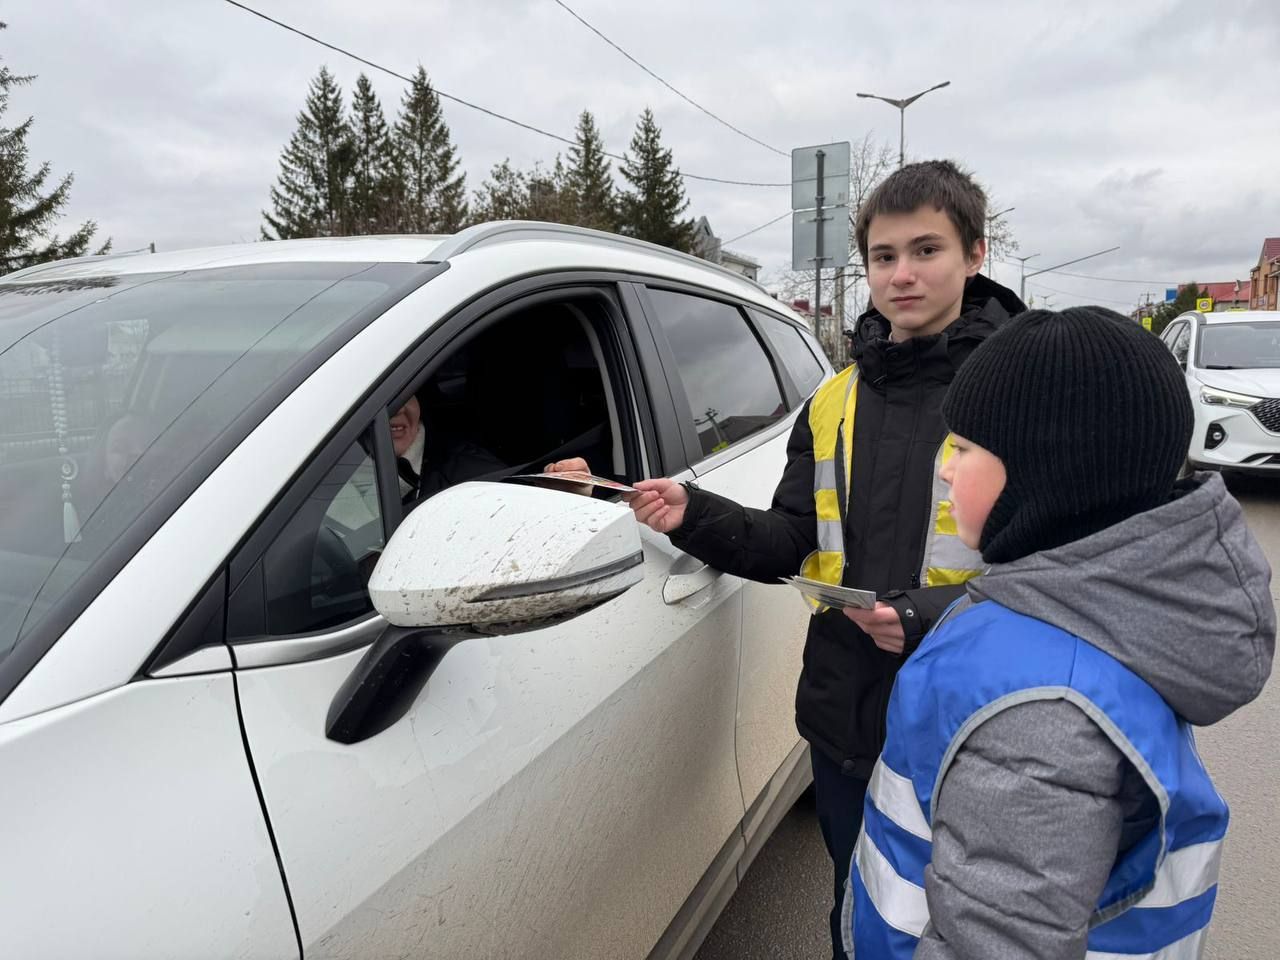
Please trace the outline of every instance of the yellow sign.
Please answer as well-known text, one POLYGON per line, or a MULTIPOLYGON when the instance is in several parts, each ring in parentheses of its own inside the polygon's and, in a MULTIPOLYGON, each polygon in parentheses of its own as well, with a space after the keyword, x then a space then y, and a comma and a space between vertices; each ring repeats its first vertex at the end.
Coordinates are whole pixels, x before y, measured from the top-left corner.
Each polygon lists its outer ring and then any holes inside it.
POLYGON ((1196 304, 1196 310, 1202 313, 1213 312, 1214 304, 1214 299, 1206 297, 1197 299, 1196 304))
POLYGON ((1151 331, 1152 327, 1153 318, 1150 316, 1145 316, 1140 319, 1144 330, 1151 331))

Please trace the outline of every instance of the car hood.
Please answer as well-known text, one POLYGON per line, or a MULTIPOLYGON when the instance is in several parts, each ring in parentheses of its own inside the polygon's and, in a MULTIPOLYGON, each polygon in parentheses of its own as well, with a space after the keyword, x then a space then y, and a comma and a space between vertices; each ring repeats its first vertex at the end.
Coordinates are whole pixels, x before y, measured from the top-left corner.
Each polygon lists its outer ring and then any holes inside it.
POLYGON ((1257 369, 1222 370, 1195 370, 1195 377, 1204 385, 1232 392, 1264 398, 1280 398, 1280 368, 1259 368, 1257 369))

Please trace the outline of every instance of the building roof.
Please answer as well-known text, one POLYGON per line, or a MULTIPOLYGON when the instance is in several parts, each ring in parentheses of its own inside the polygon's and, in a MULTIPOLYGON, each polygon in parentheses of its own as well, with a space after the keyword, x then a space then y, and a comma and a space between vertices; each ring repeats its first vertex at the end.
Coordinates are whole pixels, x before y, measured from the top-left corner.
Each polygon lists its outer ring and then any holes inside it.
POLYGON ((1249 301, 1251 294, 1251 281, 1231 281, 1199 284, 1200 296, 1212 298, 1216 301, 1249 301), (1239 284, 1238 293, 1235 287, 1239 284))
POLYGON ((1280 256, 1280 237, 1272 237, 1264 240, 1260 257, 1260 260, 1268 262, 1280 256))

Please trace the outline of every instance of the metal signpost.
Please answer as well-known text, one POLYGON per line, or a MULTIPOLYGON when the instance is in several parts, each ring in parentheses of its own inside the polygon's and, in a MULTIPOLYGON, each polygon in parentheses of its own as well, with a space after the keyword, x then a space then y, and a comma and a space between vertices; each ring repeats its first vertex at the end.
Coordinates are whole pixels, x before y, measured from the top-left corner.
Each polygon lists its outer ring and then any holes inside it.
POLYGON ((819 332, 821 320, 821 296, 822 268, 829 267, 840 269, 848 265, 849 229, 848 200, 850 165, 850 143, 844 142, 794 149, 792 153, 793 265, 794 270, 813 270, 815 274, 814 329, 819 332))

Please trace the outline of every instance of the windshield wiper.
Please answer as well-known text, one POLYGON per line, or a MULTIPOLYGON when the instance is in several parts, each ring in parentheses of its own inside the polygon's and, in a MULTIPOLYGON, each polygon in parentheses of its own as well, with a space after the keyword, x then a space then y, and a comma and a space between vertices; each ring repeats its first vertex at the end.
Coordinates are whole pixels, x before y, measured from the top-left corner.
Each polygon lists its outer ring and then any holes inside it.
POLYGON ((1216 370, 1231 370, 1238 369, 1235 365, 1215 364, 1207 364, 1203 369, 1216 370))

